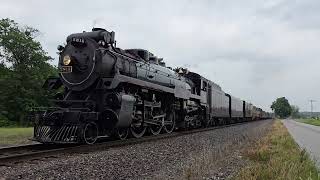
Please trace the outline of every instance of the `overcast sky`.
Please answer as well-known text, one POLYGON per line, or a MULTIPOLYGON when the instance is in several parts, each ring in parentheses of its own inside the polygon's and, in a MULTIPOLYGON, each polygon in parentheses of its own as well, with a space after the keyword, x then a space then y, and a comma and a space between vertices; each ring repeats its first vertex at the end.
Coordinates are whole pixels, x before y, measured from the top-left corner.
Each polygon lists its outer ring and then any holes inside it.
POLYGON ((172 67, 181 66, 188 68, 219 84, 225 91, 243 99, 250 101, 266 110, 270 110, 271 103, 278 97, 284 96, 288 98, 290 103, 299 106, 302 111, 310 111, 310 99, 318 100, 314 109, 320 112, 320 52, 319 48, 320 36, 320 0, 312 0, 193 0, 166 0, 157 1, 143 0, 126 1, 122 0, 81 1, 45 0, 0 0, 0 17, 12 19, 23 25, 28 25, 36 28, 42 32, 38 39, 49 54, 54 58, 53 64, 57 63, 56 48, 58 44, 63 44, 67 35, 75 32, 90 31, 92 27, 102 27, 116 33, 117 46, 123 48, 143 48, 149 50, 166 61, 167 65, 172 67))

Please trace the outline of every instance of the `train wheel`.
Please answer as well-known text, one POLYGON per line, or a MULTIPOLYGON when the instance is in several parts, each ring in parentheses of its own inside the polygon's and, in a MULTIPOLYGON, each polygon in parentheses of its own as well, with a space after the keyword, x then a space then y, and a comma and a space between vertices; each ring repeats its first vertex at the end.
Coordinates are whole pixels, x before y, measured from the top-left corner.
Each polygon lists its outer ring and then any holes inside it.
POLYGON ((166 133, 172 133, 175 127, 175 117, 174 112, 171 112, 164 122, 163 131, 166 133))
POLYGON ((129 129, 127 128, 120 128, 116 129, 116 130, 115 134, 118 139, 123 140, 127 139, 129 133, 129 129))
POLYGON ((144 135, 146 131, 146 127, 142 125, 144 124, 141 123, 139 124, 132 124, 130 128, 131 135, 136 138, 140 138, 144 135))
POLYGON ((149 130, 152 135, 156 135, 160 134, 161 130, 162 130, 162 126, 160 125, 150 125, 149 128, 149 130))
POLYGON ((92 122, 85 124, 83 131, 83 137, 82 137, 84 142, 87 144, 94 144, 98 138, 98 128, 96 124, 92 122))
POLYGON ((140 111, 136 110, 136 108, 135 108, 133 113, 132 115, 132 119, 133 117, 132 122, 130 128, 131 135, 135 138, 140 138, 145 134, 146 130, 147 127, 144 124, 143 120, 142 116, 143 118, 143 113, 140 111))

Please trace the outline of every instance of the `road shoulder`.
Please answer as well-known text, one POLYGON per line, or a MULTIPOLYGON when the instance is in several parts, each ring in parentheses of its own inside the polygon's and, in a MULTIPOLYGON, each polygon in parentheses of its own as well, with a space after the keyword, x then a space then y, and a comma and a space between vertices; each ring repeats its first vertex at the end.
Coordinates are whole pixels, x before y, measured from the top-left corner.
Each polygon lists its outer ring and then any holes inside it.
POLYGON ((310 159, 308 153, 300 148, 291 136, 283 124, 278 120, 273 123, 272 130, 262 140, 257 142, 255 146, 248 148, 247 152, 244 152, 244 157, 250 160, 250 165, 242 169, 235 178, 236 179, 244 180, 251 179, 319 179, 319 172, 316 167, 314 162, 310 159))

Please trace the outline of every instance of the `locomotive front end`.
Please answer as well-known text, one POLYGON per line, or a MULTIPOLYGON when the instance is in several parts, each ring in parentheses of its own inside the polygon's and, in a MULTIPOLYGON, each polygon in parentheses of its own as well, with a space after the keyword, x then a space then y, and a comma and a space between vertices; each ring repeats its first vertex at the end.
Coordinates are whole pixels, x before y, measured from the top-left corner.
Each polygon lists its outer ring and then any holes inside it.
POLYGON ((59 62, 58 66, 60 71, 60 76, 63 84, 69 88, 75 91, 81 91, 87 89, 97 80, 99 76, 111 76, 115 61, 114 58, 104 53, 103 49, 114 42, 114 33, 101 29, 93 29, 93 32, 87 32, 72 34, 67 38, 67 44, 65 47, 59 46, 57 50, 60 50, 59 62))
POLYGON ((49 90, 53 89, 57 89, 63 86, 62 92, 58 93, 56 97, 53 101, 55 106, 45 109, 38 109, 35 112, 34 140, 44 143, 84 143, 91 144, 95 142, 97 137, 105 134, 104 130, 108 128, 106 122, 104 125, 99 121, 104 104, 101 100, 104 96, 104 92, 98 90, 98 81, 105 77, 112 77, 114 73, 114 68, 116 60, 115 57, 108 53, 108 49, 114 42, 114 32, 109 32, 103 29, 96 28, 91 32, 87 32, 72 34, 67 37, 65 46, 59 46, 59 61, 58 65, 59 73, 59 78, 50 78, 46 81, 45 85, 49 90))
POLYGON ((88 117, 92 120, 98 118, 98 114, 90 112, 84 112, 80 110, 71 109, 53 108, 42 110, 43 111, 38 111, 35 117, 34 140, 43 143, 82 143, 91 144, 95 142, 98 135, 98 128, 94 122, 95 121, 86 121, 88 117))

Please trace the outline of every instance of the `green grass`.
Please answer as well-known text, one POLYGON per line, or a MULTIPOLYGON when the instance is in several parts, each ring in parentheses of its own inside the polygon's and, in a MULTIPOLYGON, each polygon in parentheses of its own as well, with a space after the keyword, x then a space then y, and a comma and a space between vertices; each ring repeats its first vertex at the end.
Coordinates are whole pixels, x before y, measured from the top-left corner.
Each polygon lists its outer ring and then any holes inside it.
POLYGON ((320 120, 318 119, 300 119, 297 121, 304 123, 317 126, 320 126, 320 120))
POLYGON ((297 145, 286 129, 278 119, 273 125, 273 129, 265 138, 258 142, 256 147, 252 147, 247 150, 244 154, 248 159, 251 164, 247 167, 243 168, 235 178, 235 179, 246 180, 256 179, 267 180, 271 179, 273 180, 288 179, 293 180, 316 179, 320 179, 319 171, 317 169, 314 162, 310 159, 308 153, 304 150, 299 149, 297 145))
POLYGON ((14 128, 8 127, 6 128, 0 128, 0 146, 4 146, 13 145, 30 143, 31 141, 27 139, 32 138, 33 134, 33 129, 32 127, 24 128, 14 128))

